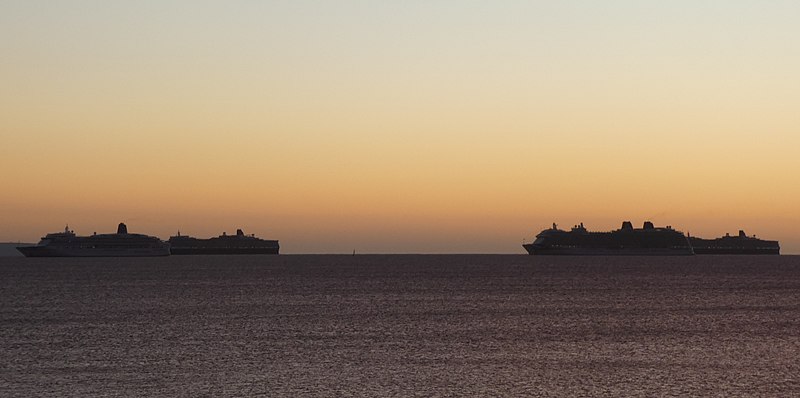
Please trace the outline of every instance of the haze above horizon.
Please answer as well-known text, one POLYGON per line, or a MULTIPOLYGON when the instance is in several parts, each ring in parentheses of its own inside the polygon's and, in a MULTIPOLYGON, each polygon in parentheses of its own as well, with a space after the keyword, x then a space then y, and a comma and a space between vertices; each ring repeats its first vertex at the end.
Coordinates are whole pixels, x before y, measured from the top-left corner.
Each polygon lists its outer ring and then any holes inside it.
POLYGON ((0 3, 0 241, 33 241, 68 224, 79 234, 111 232, 123 221, 132 231, 167 237, 177 231, 205 238, 236 230, 281 240, 282 252, 291 253, 523 253, 521 242, 554 223, 565 226, 582 222, 591 230, 612 230, 628 219, 639 225, 646 220, 700 236, 715 237, 740 230, 782 243, 782 253, 800 253, 800 184, 796 183, 800 93, 800 3, 789 1, 525 1, 289 2, 89 1, 44 3, 12 0, 0 3))

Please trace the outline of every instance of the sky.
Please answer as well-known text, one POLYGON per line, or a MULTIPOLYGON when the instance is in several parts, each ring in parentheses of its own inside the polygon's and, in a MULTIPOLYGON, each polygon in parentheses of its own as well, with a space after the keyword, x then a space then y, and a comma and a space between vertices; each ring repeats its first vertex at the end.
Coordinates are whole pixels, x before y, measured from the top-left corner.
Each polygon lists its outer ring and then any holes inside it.
POLYGON ((2 1, 0 11, 0 241, 30 241, 68 226, 79 234, 113 232, 121 221, 132 231, 165 238, 178 232, 203 238, 240 229, 264 238, 279 239, 284 253, 525 253, 520 244, 555 222, 564 228, 582 222, 591 230, 616 230, 623 220, 669 225, 697 236, 714 237, 744 229, 748 234, 781 241, 782 253, 800 253, 800 23, 800 2, 728 0, 620 1, 256 1, 2 1))

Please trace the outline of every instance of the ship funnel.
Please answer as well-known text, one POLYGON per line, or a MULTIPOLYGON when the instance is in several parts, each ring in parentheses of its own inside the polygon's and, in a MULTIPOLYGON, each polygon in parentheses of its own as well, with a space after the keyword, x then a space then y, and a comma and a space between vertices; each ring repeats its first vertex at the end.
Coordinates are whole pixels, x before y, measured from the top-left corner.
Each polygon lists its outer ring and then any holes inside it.
POLYGON ((623 221, 621 229, 624 230, 632 230, 633 228, 633 226, 631 222, 629 221, 623 221))
POLYGON ((244 234, 242 230, 241 229, 237 229, 236 234, 238 236, 244 236, 244 234))
POLYGON ((117 234, 126 234, 128 233, 127 228, 127 226, 123 223, 121 223, 118 225, 117 234))
POLYGON ((746 235, 744 231, 743 230, 739 230, 739 237, 746 237, 746 235))
POLYGON ((653 223, 649 221, 645 221, 643 227, 643 229, 648 230, 654 229, 654 227, 653 223))

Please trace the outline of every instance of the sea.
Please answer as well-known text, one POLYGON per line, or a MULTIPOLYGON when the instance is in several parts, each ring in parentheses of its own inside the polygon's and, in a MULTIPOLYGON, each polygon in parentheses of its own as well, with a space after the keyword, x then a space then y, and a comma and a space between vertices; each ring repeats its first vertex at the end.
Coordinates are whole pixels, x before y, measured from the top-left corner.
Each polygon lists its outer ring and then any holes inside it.
POLYGON ((586 257, 508 255, 283 255, 275 256, 177 256, 158 258, 0 258, 0 397, 253 397, 522 397, 645 397, 662 396, 787 397, 800 395, 800 256, 586 257))

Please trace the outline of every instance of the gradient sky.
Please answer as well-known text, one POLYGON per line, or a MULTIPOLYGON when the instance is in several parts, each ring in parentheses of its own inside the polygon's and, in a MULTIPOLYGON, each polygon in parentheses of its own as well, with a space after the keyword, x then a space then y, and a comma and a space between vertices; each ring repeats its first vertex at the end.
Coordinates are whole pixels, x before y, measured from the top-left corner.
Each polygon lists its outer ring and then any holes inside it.
POLYGON ((611 230, 629 219, 639 226, 645 219, 709 238, 740 230, 781 241, 784 254, 800 252, 800 1, 401 1, 2 1, 0 10, 0 241, 33 241, 68 224, 79 234, 114 232, 117 222, 126 221, 130 230, 166 238, 177 231, 205 238, 238 228, 265 238, 280 239, 284 253, 373 252, 462 252, 523 253, 520 243, 555 221, 565 227, 583 221, 590 230, 611 230))

